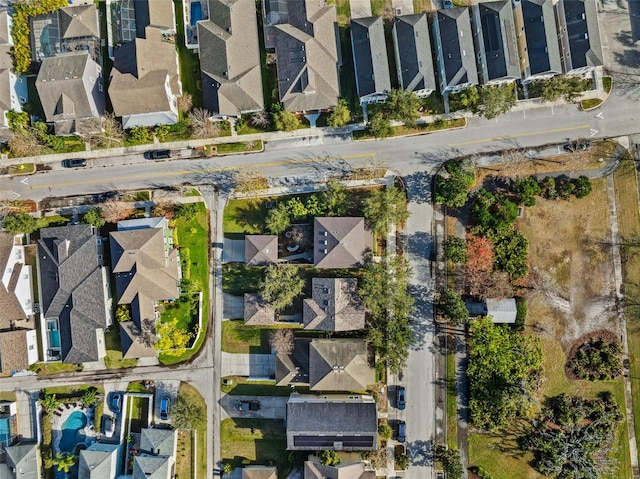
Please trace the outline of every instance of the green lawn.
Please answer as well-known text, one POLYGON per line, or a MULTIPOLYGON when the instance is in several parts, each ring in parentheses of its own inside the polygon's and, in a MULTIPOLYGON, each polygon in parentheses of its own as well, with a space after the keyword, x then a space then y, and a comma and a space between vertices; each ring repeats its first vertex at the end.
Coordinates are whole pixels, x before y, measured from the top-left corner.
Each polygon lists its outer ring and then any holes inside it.
POLYGON ((243 320, 230 320, 222 322, 222 350, 227 352, 234 353, 268 354, 272 351, 269 342, 269 337, 272 330, 282 328, 288 328, 299 327, 296 325, 287 325, 289 324, 262 327, 252 326, 245 326, 243 320))
POLYGON ((76 364, 65 364, 61 362, 40 362, 32 365, 29 369, 36 372, 37 374, 42 376, 62 373, 79 371, 83 371, 83 366, 78 367, 76 364))
POLYGON ((223 230, 225 234, 232 234, 236 233, 247 234, 261 234, 264 232, 266 216, 268 211, 266 207, 267 199, 263 198, 259 199, 233 199, 228 201, 224 211, 223 226, 223 230))
POLYGON ((612 77, 608 76, 604 76, 602 79, 604 91, 608 94, 611 92, 612 86, 612 77))
POLYGON ((36 171, 36 167, 35 163, 23 163, 23 164, 11 166, 9 168, 9 174, 12 175, 27 174, 31 174, 36 171))
MULTIPOLYGON (((191 279, 199 284, 203 293, 202 308, 202 315, 203 319, 202 330, 192 350, 187 350, 184 354, 177 356, 172 356, 165 353, 160 353, 160 360, 165 364, 173 364, 188 359, 199 350, 205 339, 209 315, 209 233, 208 212, 203 202, 198 204, 198 215, 193 219, 188 221, 183 218, 178 218, 175 222, 177 233, 177 244, 181 247, 188 248, 190 252, 190 269, 191 279)), ((190 321, 192 329, 197 326, 197 314, 195 318, 195 325, 192 320, 191 313, 191 305, 187 302, 177 301, 178 307, 170 310, 172 315, 168 316, 163 314, 163 319, 176 317, 183 325, 190 321)))
POLYGON ((183 11, 183 0, 174 0, 177 32, 176 39, 176 46, 178 53, 180 71, 180 75, 183 91, 192 94, 193 107, 202 107, 202 90, 200 74, 200 63, 198 55, 194 51, 187 48, 185 44, 185 31, 183 11))
POLYGON ((598 106, 603 102, 601 99, 597 98, 594 98, 590 99, 585 99, 580 101, 581 108, 584 110, 588 110, 588 109, 597 107, 598 106))
POLYGON ((223 265, 223 292, 233 295, 240 296, 247 292, 257 292, 259 288, 260 283, 264 278, 264 267, 256 267, 246 266, 240 263, 228 263, 223 265))
MULTIPOLYGON (((433 122, 425 124, 419 124, 414 127, 400 126, 392 127, 392 136, 415 135, 424 134, 454 128, 459 128, 466 127, 467 122, 466 118, 456 118, 458 119, 444 120, 439 123, 433 122)), ((376 137, 367 130, 358 130, 353 132, 353 140, 373 139, 376 137)))
MULTIPOLYGON (((448 353, 446 358, 447 362, 447 435, 447 443, 449 448, 458 449, 457 430, 457 413, 456 378, 455 357, 455 353, 448 353)), ((448 350, 455 351, 455 345, 447 345, 448 350)))
POLYGON ((137 359, 123 359, 122 355, 120 337, 120 329, 118 324, 111 325, 110 332, 104 332, 107 353, 105 359, 104 357, 105 366, 109 369, 131 368, 137 365, 137 359))
POLYGON ((289 453, 286 449, 286 432, 281 420, 247 419, 226 419, 221 422, 220 428, 221 454, 223 463, 230 463, 237 467, 253 464, 262 465, 274 464, 278 470, 278 478, 284 479, 291 469, 291 465, 288 460, 289 453))
POLYGON ((46 221, 46 225, 42 227, 60 226, 63 226, 70 222, 72 218, 70 217, 63 216, 59 215, 52 215, 54 216, 50 216, 42 217, 43 221, 46 221))
MULTIPOLYGON (((198 425, 197 430, 197 436, 196 440, 197 448, 196 457, 197 479, 203 479, 207 477, 207 439, 206 435, 207 431, 207 427, 206 420, 198 425)), ((206 411, 206 404, 203 398, 200 394, 197 389, 187 383, 181 382, 178 394, 182 396, 187 396, 191 398, 191 402, 199 406, 202 410, 206 411)), ((180 455, 178 455, 177 462, 178 464, 180 461, 180 455)), ((191 476, 184 476, 180 475, 180 477, 193 477, 191 476)))
POLYGON ((144 426, 145 428, 148 422, 149 403, 150 401, 146 398, 134 396, 129 396, 128 413, 130 421, 130 432, 139 433, 144 426))
POLYGON ((227 143, 217 144, 217 152, 219 155, 239 153, 244 153, 262 151, 263 147, 262 140, 252 141, 227 143))
POLYGON ((169 129, 168 133, 163 137, 162 142, 171 142, 189 140, 191 137, 191 132, 189 126, 188 121, 182 119, 181 121, 168 127, 169 129))
POLYGON ((248 381, 247 378, 239 376, 231 376, 223 378, 221 389, 223 393, 231 395, 267 396, 289 396, 292 391, 290 387, 283 387, 275 386, 274 381, 248 381), (225 384, 225 380, 230 380, 232 384, 225 384))
POLYGON ((336 5, 336 9, 338 18, 338 24, 341 26, 349 24, 351 12, 350 11, 350 5, 349 0, 328 0, 328 4, 336 5))

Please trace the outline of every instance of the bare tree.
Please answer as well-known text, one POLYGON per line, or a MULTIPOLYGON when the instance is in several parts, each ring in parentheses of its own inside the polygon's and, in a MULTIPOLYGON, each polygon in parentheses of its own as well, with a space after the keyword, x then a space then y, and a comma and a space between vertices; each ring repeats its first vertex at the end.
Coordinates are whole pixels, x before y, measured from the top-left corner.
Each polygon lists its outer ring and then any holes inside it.
POLYGON ((107 222, 114 223, 128 217, 134 212, 134 208, 131 203, 120 201, 115 198, 104 203, 100 212, 101 217, 107 222))
POLYGON ((212 114, 208 110, 201 108, 194 108, 187 116, 189 120, 192 135, 197 138, 208 138, 216 136, 219 133, 220 129, 218 122, 211 121, 212 114))
POLYGON ((94 120, 97 122, 102 122, 95 128, 90 128, 91 133, 88 138, 88 140, 92 146, 111 148, 123 145, 124 136, 124 132, 121 125, 117 120, 113 113, 106 113, 102 121, 99 119, 94 120))
POLYGON ((506 150, 501 153, 501 157, 503 160, 500 170, 496 172, 496 176, 506 178, 518 178, 526 176, 530 173, 529 168, 531 160, 526 157, 524 150, 518 149, 512 149, 510 150, 506 150))
POLYGON ((273 350, 275 350, 276 354, 283 354, 287 355, 292 353, 294 348, 294 333, 293 329, 277 329, 272 331, 270 335, 270 344, 273 350))
POLYGON ((364 179, 372 179, 382 177, 386 173, 387 167, 382 160, 382 159, 377 156, 375 156, 368 159, 358 171, 362 175, 364 179))
POLYGON ((175 204, 162 198, 156 200, 156 203, 153 209, 153 217, 169 217, 173 216, 174 211, 175 207, 175 204))
POLYGON ((270 122, 270 118, 269 113, 265 110, 261 110, 252 114, 251 119, 251 124, 256 127, 261 128, 266 128, 270 122))
POLYGON ((268 181, 264 175, 264 174, 257 170, 240 170, 237 174, 235 178, 236 185, 235 190, 238 192, 245 193, 265 189, 268 187, 268 181))
POLYGON ((36 135, 35 135, 30 129, 21 134, 17 134, 9 141, 9 148, 13 156, 17 157, 26 156, 35 156, 43 153, 45 149, 41 144, 36 135))
POLYGON ((178 97, 177 104, 178 109, 181 113, 185 114, 191 110, 193 105, 192 96, 190 93, 183 92, 182 96, 178 97))

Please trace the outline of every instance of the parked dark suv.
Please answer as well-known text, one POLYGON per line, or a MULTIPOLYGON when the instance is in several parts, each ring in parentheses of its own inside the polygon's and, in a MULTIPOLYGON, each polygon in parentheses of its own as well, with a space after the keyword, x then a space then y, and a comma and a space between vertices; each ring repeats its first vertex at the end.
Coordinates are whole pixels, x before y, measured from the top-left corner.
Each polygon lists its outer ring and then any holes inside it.
POLYGON ((404 410, 406 406, 406 392, 404 387, 400 386, 398 386, 396 390, 396 405, 397 409, 402 410, 404 410))
POLYGON ((75 159, 66 159, 62 161, 62 166, 66 168, 86 167, 87 165, 87 160, 85 159, 77 158, 75 159))
POLYGON ((171 156, 171 150, 165 149, 167 150, 155 150, 149 151, 145 153, 145 157, 148 159, 156 160, 157 159, 169 159, 171 156))
POLYGON ((400 442, 405 442, 406 440, 406 425, 404 421, 400 421, 398 424, 398 429, 397 440, 400 442))

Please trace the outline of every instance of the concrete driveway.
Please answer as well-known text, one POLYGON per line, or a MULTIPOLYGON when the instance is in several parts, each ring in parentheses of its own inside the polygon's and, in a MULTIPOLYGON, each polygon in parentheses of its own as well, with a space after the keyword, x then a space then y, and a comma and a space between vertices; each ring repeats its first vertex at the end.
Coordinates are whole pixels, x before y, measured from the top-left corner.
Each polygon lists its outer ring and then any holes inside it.
POLYGON ((350 10, 352 19, 359 18, 368 17, 372 16, 372 12, 370 0, 350 0, 350 10))
POLYGON ((269 354, 235 354, 222 352, 222 377, 234 375, 246 377, 261 378, 271 378, 275 377, 275 355, 269 354))
POLYGON ((157 424, 171 424, 170 415, 168 420, 160 420, 160 403, 163 397, 168 397, 172 404, 175 403, 180 385, 180 380, 161 380, 155 382, 156 391, 155 389, 154 412, 154 422, 157 424))
POLYGON ((244 250, 245 246, 245 242, 244 239, 234 239, 224 238, 223 242, 222 261, 223 263, 234 262, 245 262, 245 254, 244 250))
POLYGON ((284 419, 286 415, 286 404, 289 397, 277 396, 249 396, 229 395, 223 394, 220 400, 222 411, 222 419, 231 418, 252 418, 275 419, 284 419), (260 409, 256 411, 239 411, 235 403, 242 400, 253 401, 259 401, 260 405, 260 409))
POLYGON ((414 9, 413 0, 392 0, 392 5, 393 11, 395 15, 408 15, 414 13, 414 9))
POLYGON ((232 319, 243 319, 244 315, 244 298, 241 296, 236 296, 225 293, 223 293, 223 320, 232 319))

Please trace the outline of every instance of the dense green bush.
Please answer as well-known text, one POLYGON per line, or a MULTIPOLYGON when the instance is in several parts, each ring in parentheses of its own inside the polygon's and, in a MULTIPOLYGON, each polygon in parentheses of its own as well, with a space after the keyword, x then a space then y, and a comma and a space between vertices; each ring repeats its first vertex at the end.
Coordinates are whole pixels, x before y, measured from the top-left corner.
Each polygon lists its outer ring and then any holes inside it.
POLYGON ((618 376, 622 373, 622 349, 619 343, 606 341, 602 339, 593 339, 578 347, 573 357, 569 359, 567 366, 570 371, 579 379, 596 380, 607 380, 612 379, 618 376))
POLYGON ((518 214, 518 208, 515 202, 510 201, 505 193, 501 192, 492 193, 483 188, 481 188, 476 195, 474 204, 471 208, 471 215, 478 225, 477 232, 484 234, 488 236, 495 235, 499 235, 511 229, 517 218, 518 214))
POLYGON ((527 311, 527 299, 523 297, 515 297, 516 305, 516 319, 514 324, 513 329, 517 331, 523 331, 524 329, 527 311))
POLYGON ((451 160, 444 164, 444 169, 446 174, 439 173, 435 179, 435 196, 436 202, 446 206, 458 208, 464 206, 467 200, 468 193, 475 180, 475 173, 473 165, 470 160, 451 160))
POLYGON ((517 204, 527 206, 534 206, 536 201, 534 197, 541 194, 541 188, 537 181, 532 177, 527 178, 516 179, 510 186, 509 190, 515 195, 517 204))
POLYGON ((443 243, 443 246, 445 259, 449 260, 457 264, 464 264, 468 261, 467 252, 467 242, 462 238, 451 236, 443 243))

